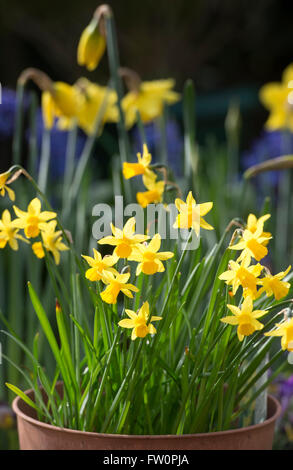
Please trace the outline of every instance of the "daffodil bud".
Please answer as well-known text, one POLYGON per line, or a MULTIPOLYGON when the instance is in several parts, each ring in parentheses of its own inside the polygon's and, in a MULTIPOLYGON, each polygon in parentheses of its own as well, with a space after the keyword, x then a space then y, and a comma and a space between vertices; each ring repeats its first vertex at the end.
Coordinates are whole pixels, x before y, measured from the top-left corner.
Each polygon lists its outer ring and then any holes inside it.
POLYGON ((56 299, 55 310, 56 310, 56 314, 58 314, 62 313, 61 306, 58 300, 59 299, 56 299))
POLYGON ((93 71, 98 65, 101 59, 104 54, 106 47, 106 41, 105 36, 102 35, 100 31, 99 24, 96 18, 93 18, 89 25, 85 28, 80 38, 77 51, 77 61, 80 66, 85 66, 89 71, 93 71))
POLYGON ((111 15, 111 8, 107 5, 101 5, 96 10, 90 23, 84 30, 81 35, 77 51, 77 61, 79 65, 84 66, 90 71, 93 71, 98 65, 106 49, 106 30, 104 21, 106 17, 111 15))

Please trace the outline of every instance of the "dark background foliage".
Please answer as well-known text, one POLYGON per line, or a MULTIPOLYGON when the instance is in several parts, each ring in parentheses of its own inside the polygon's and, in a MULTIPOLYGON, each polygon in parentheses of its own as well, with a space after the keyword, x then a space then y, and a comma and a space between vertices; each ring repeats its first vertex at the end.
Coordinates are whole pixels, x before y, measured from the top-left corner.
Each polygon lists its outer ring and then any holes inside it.
MULTIPOLYGON (((260 0, 254 1, 234 0, 148 0, 139 2, 135 0, 108 0, 115 14, 118 31, 122 64, 134 68, 145 78, 151 78, 165 76, 175 76, 180 88, 187 77, 193 78, 199 91, 212 91, 227 87, 239 85, 258 85, 270 79, 278 79, 282 68, 292 60, 292 2, 279 0, 260 0)), ((54 78, 73 82, 82 72, 76 64, 76 48, 81 31, 88 22, 95 8, 99 3, 95 0, 74 1, 54 0, 1 0, 1 28, 0 37, 1 49, 0 66, 2 82, 14 87, 16 78, 22 69, 31 65, 45 69, 54 78)), ((96 75, 105 77, 107 73, 105 60, 96 75)))
MULTIPOLYGON (((175 77, 178 92, 188 77, 194 80, 198 97, 198 119, 203 129, 217 133, 218 128, 223 132, 223 120, 229 103, 234 96, 239 97, 245 121, 243 147, 247 148, 253 139, 258 136, 267 114, 258 101, 258 89, 263 83, 273 80, 280 80, 283 68, 293 60, 292 1, 272 0, 144 0, 109 0, 115 15, 119 41, 121 64, 133 68, 145 79, 175 77)), ((105 57, 99 68, 90 75, 76 64, 76 49, 81 31, 89 21, 94 10, 100 4, 95 0, 72 1, 58 0, 0 0, 0 78, 2 85, 14 88, 20 72, 30 65, 46 71, 54 80, 63 80, 72 83, 82 74, 101 83, 106 83, 108 72, 107 61, 105 57)))

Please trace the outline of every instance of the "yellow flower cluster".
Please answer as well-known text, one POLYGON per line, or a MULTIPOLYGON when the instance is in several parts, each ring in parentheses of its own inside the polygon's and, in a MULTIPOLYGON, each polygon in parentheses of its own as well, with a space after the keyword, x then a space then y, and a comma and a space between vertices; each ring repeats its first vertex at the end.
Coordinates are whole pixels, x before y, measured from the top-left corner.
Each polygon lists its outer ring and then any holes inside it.
MULTIPOLYGON (((90 267, 85 274, 86 278, 93 282, 101 281, 107 286, 100 294, 103 301, 109 304, 116 304, 118 295, 121 292, 128 297, 133 298, 133 292, 138 292, 138 288, 129 282, 131 272, 121 273, 114 267, 121 258, 137 262, 136 275, 138 276, 142 273, 146 275, 152 275, 166 271, 163 262, 173 257, 174 252, 160 252, 161 242, 161 237, 159 233, 155 234, 151 240, 149 236, 141 234, 135 234, 135 218, 131 217, 126 223, 122 230, 111 224, 112 235, 103 238, 97 242, 102 245, 106 244, 115 247, 112 255, 103 256, 94 248, 94 257, 82 255, 90 267)), ((186 203, 177 198, 176 203, 179 213, 174 226, 194 229, 198 235, 200 226, 209 230, 214 229, 201 217, 212 209, 212 203, 196 204, 191 192, 187 196, 186 203)), ((162 318, 152 316, 149 320, 149 305, 146 301, 137 313, 130 310, 126 310, 129 319, 121 320, 118 325, 127 328, 132 328, 132 339, 139 337, 144 337, 148 334, 153 334, 157 331, 150 322, 159 320, 162 318)), ((124 176, 130 178, 136 175, 141 175, 145 176, 152 172, 149 167, 151 157, 145 144, 143 156, 138 155, 138 164, 125 164, 123 170, 124 176)))
MULTIPOLYGON (((233 316, 228 316, 221 319, 221 321, 228 324, 237 326, 237 332, 239 340, 242 341, 244 337, 253 334, 256 330, 260 330, 265 326, 257 320, 268 312, 265 310, 253 310, 253 301, 260 297, 264 292, 267 297, 274 296, 276 300, 279 300, 287 295, 290 288, 290 284, 282 279, 290 272, 291 266, 288 267, 286 271, 273 275, 269 271, 266 267, 262 266, 259 262, 268 254, 268 250, 266 246, 272 237, 270 233, 263 231, 264 224, 271 214, 267 214, 257 219, 255 215, 249 214, 246 227, 243 232, 240 241, 234 245, 230 246, 230 250, 241 250, 241 254, 236 261, 229 260, 229 270, 220 275, 219 279, 224 280, 232 289, 230 293, 233 297, 241 286, 244 299, 240 309, 234 305, 227 305, 228 309, 233 313, 233 316), (253 258, 257 263, 251 264, 253 258)), ((266 333, 266 335, 281 335, 285 324, 282 324, 281 329, 276 332, 266 333)), ((292 327, 292 321, 288 326, 292 327)), ((292 328, 292 339, 293 337, 293 326, 292 328)))
POLYGON ((16 206, 12 206, 17 217, 16 219, 12 220, 11 215, 8 209, 4 210, 0 223, 0 248, 4 248, 7 244, 14 250, 18 250, 18 239, 29 244, 29 239, 33 238, 41 237, 41 241, 35 242, 32 246, 33 251, 38 258, 43 258, 46 250, 52 253, 52 254, 57 265, 60 261, 60 252, 69 249, 62 241, 62 231, 56 231, 57 221, 55 219, 57 215, 55 212, 45 211, 41 211, 41 202, 38 198, 34 198, 29 204, 26 211, 21 210, 16 206), (19 234, 19 229, 23 229, 25 237, 19 234))
MULTIPOLYGON (((37 79, 37 84, 43 89, 42 101, 43 116, 45 127, 49 129, 53 126, 56 118, 58 127, 65 129, 71 128, 76 123, 88 134, 93 134, 96 129, 96 122, 101 111, 101 124, 108 122, 117 122, 119 118, 117 103, 117 95, 115 91, 91 82, 85 78, 81 78, 73 85, 61 81, 53 82, 47 76, 45 82, 37 79)), ((137 112, 139 112, 143 123, 145 123, 155 119, 163 113, 164 104, 172 104, 180 100, 180 95, 173 90, 175 83, 173 79, 166 79, 143 82, 139 79, 135 81, 135 87, 128 79, 129 91, 122 99, 121 106, 127 128, 133 127, 137 119, 137 112)), ((84 66, 90 71, 96 69, 104 54, 107 46, 106 21, 112 14, 110 7, 106 5, 101 5, 95 11, 92 19, 81 34, 77 50, 77 61, 80 66, 84 66)), ((130 71, 130 74, 136 75, 135 72, 130 71)))
MULTIPOLYGON (((56 117, 58 127, 62 129, 70 129, 75 123, 89 135, 95 131, 95 125, 101 110, 102 114, 102 124, 109 122, 117 122, 119 118, 119 114, 117 104, 117 93, 112 89, 96 84, 81 76, 74 85, 60 81, 52 83, 52 89, 43 91, 42 98, 42 107, 44 123, 46 128, 51 129, 56 117)), ((124 113, 127 128, 131 127, 135 124, 138 110, 141 114, 143 123, 151 121, 161 115, 163 111, 163 106, 165 102, 170 103, 180 100, 176 93, 170 90, 166 92, 164 84, 165 80, 158 80, 153 83, 153 85, 148 87, 146 92, 143 86, 147 84, 151 85, 153 82, 146 82, 141 84, 141 91, 136 92, 132 91, 126 94, 121 103, 122 109, 124 113), (170 94, 173 98, 168 97, 170 94)))
MULTIPOLYGON (((138 292, 139 290, 136 286, 128 282, 130 278, 130 272, 125 273, 117 271, 114 267, 120 259, 124 259, 137 262, 136 275, 143 273, 147 275, 152 275, 158 272, 163 272, 165 268, 162 261, 168 260, 175 255, 171 252, 160 252, 161 240, 161 236, 157 234, 147 243, 150 237, 142 234, 135 234, 135 218, 131 217, 126 223, 122 231, 111 224, 112 236, 106 236, 97 242, 102 245, 107 244, 115 247, 112 255, 107 255, 103 257, 98 251, 94 249, 94 257, 84 256, 83 257, 91 267, 85 273, 86 278, 92 281, 101 281, 107 286, 100 294, 103 301, 109 304, 116 304, 118 295, 121 292, 129 298, 133 298, 133 292, 138 292)), ((157 331, 148 321, 149 317, 149 305, 146 301, 137 314, 129 310, 125 310, 131 320, 122 320, 119 325, 126 328, 133 328, 132 337, 133 341, 137 337, 145 337, 148 333, 153 334, 157 331)), ((160 320, 160 317, 151 317, 150 321, 160 320)))

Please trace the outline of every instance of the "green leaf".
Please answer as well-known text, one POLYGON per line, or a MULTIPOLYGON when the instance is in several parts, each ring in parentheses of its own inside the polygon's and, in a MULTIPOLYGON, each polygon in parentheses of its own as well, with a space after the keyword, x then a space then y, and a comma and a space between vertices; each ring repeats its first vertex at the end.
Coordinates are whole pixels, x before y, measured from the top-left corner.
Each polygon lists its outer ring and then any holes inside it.
POLYGON ((42 413, 41 411, 31 399, 21 390, 17 387, 9 383, 5 383, 6 386, 13 392, 17 395, 25 402, 30 406, 40 413, 42 413))
POLYGON ((49 321, 46 313, 38 297, 31 284, 28 283, 29 292, 32 303, 46 337, 51 348, 52 352, 59 367, 62 375, 65 387, 70 397, 72 397, 72 391, 71 382, 69 378, 68 373, 61 356, 57 342, 49 321))

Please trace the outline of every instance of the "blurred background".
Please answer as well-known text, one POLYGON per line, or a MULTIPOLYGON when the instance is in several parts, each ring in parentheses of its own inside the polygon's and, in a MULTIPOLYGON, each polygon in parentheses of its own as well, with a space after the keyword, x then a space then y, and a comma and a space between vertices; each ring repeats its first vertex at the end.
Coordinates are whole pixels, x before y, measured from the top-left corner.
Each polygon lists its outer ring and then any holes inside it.
MULTIPOLYGON (((214 0, 172 0, 163 0, 138 2, 133 0, 110 0, 116 19, 120 52, 121 64, 134 69, 145 79, 175 77, 176 89, 180 92, 187 77, 194 80, 197 96, 197 133, 199 142, 203 142, 210 130, 220 139, 224 137, 224 119, 229 103, 237 96, 245 123, 241 138, 241 150, 249 150, 261 132, 267 113, 258 101, 258 91, 261 85, 269 81, 280 80, 282 71, 293 59, 292 18, 293 7, 291 1, 269 0, 248 1, 214 0)), ((87 76, 86 70, 76 64, 76 49, 82 28, 89 22, 98 2, 94 0, 74 1, 46 0, 0 0, 0 79, 2 86, 14 89, 19 75, 23 69, 29 66, 38 67, 50 75, 53 80, 61 80, 72 83, 81 75, 87 76)), ((11 121, 13 95, 4 97, 0 115, 0 128, 1 150, 5 147, 5 152, 1 151, 1 167, 6 169, 7 163, 2 160, 9 158, 9 118, 11 121)), ((106 83, 109 72, 106 57, 99 68, 88 76, 99 83, 106 83)))

